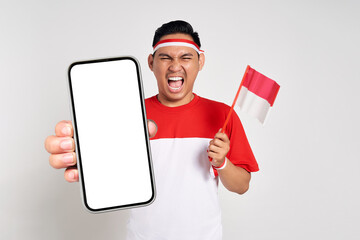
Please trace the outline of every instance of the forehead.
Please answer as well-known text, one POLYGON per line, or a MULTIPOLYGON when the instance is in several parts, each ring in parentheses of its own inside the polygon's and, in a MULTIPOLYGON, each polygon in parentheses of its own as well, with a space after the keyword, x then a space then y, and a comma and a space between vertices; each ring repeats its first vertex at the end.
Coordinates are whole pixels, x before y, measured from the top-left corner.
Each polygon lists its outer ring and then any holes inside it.
MULTIPOLYGON (((187 54, 197 55, 197 52, 193 49, 189 47, 183 46, 165 46, 167 47, 162 47, 157 50, 156 52, 157 54, 155 55, 161 54, 159 53, 166 54, 172 56, 177 56, 187 54)), ((161 40, 172 39, 184 39, 188 40, 193 41, 193 39, 190 35, 181 33, 176 33, 172 34, 165 35, 159 39, 161 40)))
POLYGON ((185 55, 189 55, 196 56, 197 54, 197 52, 193 49, 189 47, 183 46, 165 46, 167 47, 162 47, 157 50, 156 53, 157 56, 162 55, 168 55, 172 57, 179 57, 185 55))

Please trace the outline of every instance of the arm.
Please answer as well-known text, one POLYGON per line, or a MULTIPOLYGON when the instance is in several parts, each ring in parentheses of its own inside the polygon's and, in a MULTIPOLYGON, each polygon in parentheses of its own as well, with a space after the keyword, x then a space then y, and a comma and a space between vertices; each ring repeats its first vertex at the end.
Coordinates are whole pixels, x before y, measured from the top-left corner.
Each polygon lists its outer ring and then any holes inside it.
MULTIPOLYGON (((251 174, 244 169, 236 166, 226 159, 227 162, 225 168, 218 170, 219 176, 224 186, 230 191, 235 192, 239 194, 243 194, 248 190, 251 177, 251 174)), ((213 140, 210 141, 208 151, 208 156, 212 159, 211 164, 215 167, 219 167, 224 163, 226 156, 230 149, 230 141, 226 134, 219 131, 215 136, 213 140)))
POLYGON ((218 173, 222 183, 229 191, 235 192, 239 194, 244 194, 249 188, 249 183, 251 178, 251 174, 244 169, 240 167, 233 165, 228 159, 226 165, 225 169, 218 170, 218 173))

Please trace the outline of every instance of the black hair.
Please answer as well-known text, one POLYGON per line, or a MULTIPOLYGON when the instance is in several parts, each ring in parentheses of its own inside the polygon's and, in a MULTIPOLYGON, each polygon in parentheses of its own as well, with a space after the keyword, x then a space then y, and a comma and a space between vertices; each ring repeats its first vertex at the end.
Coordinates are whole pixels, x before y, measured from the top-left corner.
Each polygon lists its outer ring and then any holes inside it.
POLYGON ((175 20, 177 21, 172 21, 164 24, 155 31, 155 33, 152 46, 154 47, 160 40, 163 36, 170 34, 181 33, 190 35, 193 39, 195 43, 199 46, 200 49, 201 45, 198 33, 194 31, 191 25, 187 22, 180 20, 175 20))

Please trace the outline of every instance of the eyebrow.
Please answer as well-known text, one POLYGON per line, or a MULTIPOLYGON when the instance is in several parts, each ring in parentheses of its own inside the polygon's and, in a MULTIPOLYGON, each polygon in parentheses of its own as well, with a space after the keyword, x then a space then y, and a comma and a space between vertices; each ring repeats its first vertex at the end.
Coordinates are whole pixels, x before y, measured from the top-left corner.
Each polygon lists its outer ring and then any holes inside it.
POLYGON ((169 57, 170 59, 170 56, 169 55, 164 53, 161 53, 157 56, 162 57, 169 57))
POLYGON ((181 56, 182 57, 192 56, 191 57, 194 55, 191 53, 186 53, 181 56))

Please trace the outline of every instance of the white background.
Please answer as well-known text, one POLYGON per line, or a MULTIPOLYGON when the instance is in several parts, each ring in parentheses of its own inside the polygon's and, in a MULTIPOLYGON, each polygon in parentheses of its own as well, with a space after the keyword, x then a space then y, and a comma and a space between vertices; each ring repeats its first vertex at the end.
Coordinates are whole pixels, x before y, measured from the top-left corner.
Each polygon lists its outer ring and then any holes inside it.
POLYGON ((69 1, 0 1, 0 110, 1 156, 0 179, 0 239, 123 239, 128 211, 124 211, 95 215, 86 212, 81 203, 79 184, 65 183, 62 170, 53 170, 48 163, 48 154, 43 147, 46 136, 53 134, 55 124, 62 119, 71 119, 66 82, 67 67, 74 61, 123 55, 132 55, 138 58, 142 67, 145 95, 149 97, 157 93, 156 81, 146 62, 155 29, 165 22, 177 19, 188 20, 199 33, 206 56, 206 63, 196 82, 195 91, 201 96, 224 102, 230 105, 247 64, 281 84, 278 97, 264 127, 247 115, 239 113, 261 170, 252 175, 251 189, 242 197, 221 188, 219 192, 223 213, 224 239, 358 239, 360 235, 360 186, 359 93, 360 79, 360 5, 358 1, 180 1, 69 1))

